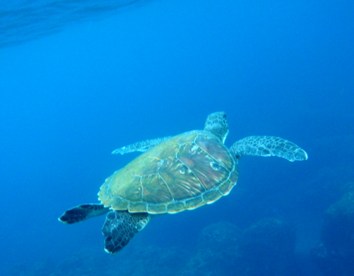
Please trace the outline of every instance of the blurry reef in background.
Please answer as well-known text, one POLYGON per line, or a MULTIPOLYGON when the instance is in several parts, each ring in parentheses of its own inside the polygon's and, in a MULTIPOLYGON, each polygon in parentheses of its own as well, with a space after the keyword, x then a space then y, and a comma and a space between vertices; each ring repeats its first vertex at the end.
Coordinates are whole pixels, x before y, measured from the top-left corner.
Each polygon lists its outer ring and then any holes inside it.
POLYGON ((11 275, 98 275, 117 275, 179 275, 283 275, 291 273, 295 275, 308 275, 307 273, 314 275, 349 275, 354 269, 354 238, 353 234, 354 224, 354 182, 348 182, 337 188, 343 193, 341 197, 324 211, 324 221, 322 227, 322 233, 317 245, 308 252, 298 252, 296 248, 296 227, 278 218, 263 218, 243 229, 232 223, 221 221, 207 226, 200 231, 198 240, 195 245, 182 244, 178 247, 162 246, 137 242, 132 243, 129 247, 118 254, 111 256, 93 249, 84 249, 80 252, 62 260, 47 260, 29 265, 19 265, 13 268, 11 275))
POLYGON ((331 205, 327 210, 325 214, 324 223, 322 229, 321 241, 317 247, 313 249, 312 256, 315 262, 321 270, 324 275, 352 275, 354 268, 354 188, 354 182, 350 182, 342 186, 343 194, 340 199, 331 205))

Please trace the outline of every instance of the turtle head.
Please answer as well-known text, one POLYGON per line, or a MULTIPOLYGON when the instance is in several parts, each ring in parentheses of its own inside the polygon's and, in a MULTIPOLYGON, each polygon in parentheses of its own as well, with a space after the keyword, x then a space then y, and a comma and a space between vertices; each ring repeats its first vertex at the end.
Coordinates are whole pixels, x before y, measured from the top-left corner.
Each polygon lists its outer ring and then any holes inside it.
POLYGON ((215 112, 210 114, 209 114, 207 118, 205 123, 204 130, 209 131, 215 135, 224 143, 229 131, 228 128, 228 124, 226 114, 225 112, 215 112))

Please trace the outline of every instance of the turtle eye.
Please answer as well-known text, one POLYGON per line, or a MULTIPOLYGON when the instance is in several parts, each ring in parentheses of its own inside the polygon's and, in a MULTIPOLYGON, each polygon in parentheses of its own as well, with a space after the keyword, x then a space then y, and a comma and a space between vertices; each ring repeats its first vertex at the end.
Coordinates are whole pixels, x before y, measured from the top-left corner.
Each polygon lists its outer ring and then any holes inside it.
POLYGON ((217 163, 218 162, 212 161, 210 163, 211 168, 216 171, 219 171, 221 168, 221 166, 217 163))

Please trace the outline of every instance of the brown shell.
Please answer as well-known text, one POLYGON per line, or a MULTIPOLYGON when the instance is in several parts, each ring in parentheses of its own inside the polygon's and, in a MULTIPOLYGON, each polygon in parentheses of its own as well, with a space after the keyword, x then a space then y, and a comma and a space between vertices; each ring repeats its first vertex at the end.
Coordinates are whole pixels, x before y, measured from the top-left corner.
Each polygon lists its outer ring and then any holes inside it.
POLYGON ((219 139, 209 132, 205 131, 190 131, 174 137, 158 145, 136 158, 122 169, 117 171, 110 176, 101 187, 98 195, 100 200, 106 207, 110 207, 115 210, 127 210, 131 212, 146 212, 152 214, 174 213, 197 208, 206 204, 213 203, 221 197, 228 194, 237 181, 238 173, 236 162, 227 148, 221 143, 219 139))

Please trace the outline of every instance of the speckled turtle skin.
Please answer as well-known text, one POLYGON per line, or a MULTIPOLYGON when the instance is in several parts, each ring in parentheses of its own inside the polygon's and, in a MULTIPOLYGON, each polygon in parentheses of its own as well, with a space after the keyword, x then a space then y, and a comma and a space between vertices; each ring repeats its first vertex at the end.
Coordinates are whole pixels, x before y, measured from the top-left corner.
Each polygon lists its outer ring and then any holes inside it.
POLYGON ((221 197, 227 195, 238 181, 237 161, 219 138, 209 131, 201 130, 187 132, 173 137, 147 151, 121 169, 113 173, 110 177, 106 179, 99 192, 98 197, 103 205, 112 209, 122 211, 126 210, 132 213, 143 213, 155 214, 176 213, 186 210, 191 210, 207 204, 213 203, 221 197))

